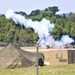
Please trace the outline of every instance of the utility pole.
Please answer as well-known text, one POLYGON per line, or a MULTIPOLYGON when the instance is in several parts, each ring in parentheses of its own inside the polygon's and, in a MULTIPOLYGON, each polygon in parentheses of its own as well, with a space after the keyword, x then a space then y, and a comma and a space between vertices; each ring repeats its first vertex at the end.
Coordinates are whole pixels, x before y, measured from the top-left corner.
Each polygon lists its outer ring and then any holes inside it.
POLYGON ((38 54, 39 56, 38 51, 39 44, 43 38, 44 37, 40 38, 36 44, 36 75, 39 75, 38 64, 38 59, 39 57, 38 54))
POLYGON ((36 75, 39 75, 38 70, 38 57, 39 59, 38 54, 38 42, 36 45, 36 75))

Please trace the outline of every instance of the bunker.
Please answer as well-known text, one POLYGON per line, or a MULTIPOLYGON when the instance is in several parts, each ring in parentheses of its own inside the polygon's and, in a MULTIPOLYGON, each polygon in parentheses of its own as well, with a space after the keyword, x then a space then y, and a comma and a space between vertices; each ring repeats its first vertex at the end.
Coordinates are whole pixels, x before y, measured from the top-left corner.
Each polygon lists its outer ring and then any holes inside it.
POLYGON ((72 49, 50 49, 50 51, 48 52, 50 52, 49 56, 50 60, 50 65, 62 65, 71 64, 75 64, 75 49, 74 48, 72 49))

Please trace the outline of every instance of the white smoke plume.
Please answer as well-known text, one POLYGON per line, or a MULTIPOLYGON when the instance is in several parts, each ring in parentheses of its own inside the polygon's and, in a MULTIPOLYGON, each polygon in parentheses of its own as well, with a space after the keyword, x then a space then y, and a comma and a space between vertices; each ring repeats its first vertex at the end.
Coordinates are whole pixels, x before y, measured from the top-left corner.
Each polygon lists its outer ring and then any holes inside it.
POLYGON ((58 47, 58 46, 65 47, 66 45, 70 45, 69 44, 74 42, 74 40, 67 35, 63 35, 61 38, 61 40, 55 41, 55 46, 58 47))
POLYGON ((61 46, 74 42, 74 40, 67 35, 64 35, 61 39, 60 41, 55 41, 52 35, 50 35, 50 33, 54 27, 54 24, 50 23, 50 21, 44 18, 39 22, 40 21, 32 21, 31 19, 27 19, 23 16, 19 14, 14 13, 12 10, 8 10, 5 15, 7 19, 11 19, 12 17, 12 19, 16 24, 20 23, 20 24, 25 26, 27 28, 33 28, 36 33, 38 33, 39 39, 43 37, 44 35, 44 37, 41 41, 39 45, 43 47, 46 47, 46 45, 50 46, 63 45, 61 46), (68 41, 68 39, 69 39, 69 40, 68 41))

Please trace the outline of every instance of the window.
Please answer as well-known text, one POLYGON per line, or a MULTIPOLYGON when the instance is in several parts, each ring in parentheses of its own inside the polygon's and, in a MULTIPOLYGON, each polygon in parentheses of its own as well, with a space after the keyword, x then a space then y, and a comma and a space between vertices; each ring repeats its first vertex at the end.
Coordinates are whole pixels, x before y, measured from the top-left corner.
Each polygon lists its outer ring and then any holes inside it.
POLYGON ((62 54, 56 54, 56 58, 59 59, 63 58, 62 57, 62 54))

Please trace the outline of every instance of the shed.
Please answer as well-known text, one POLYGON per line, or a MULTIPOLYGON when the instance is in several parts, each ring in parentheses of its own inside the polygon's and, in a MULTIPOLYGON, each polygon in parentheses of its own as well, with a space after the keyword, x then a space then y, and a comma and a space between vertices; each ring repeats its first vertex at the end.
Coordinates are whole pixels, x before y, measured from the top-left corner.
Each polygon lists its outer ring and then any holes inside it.
POLYGON ((73 64, 75 63, 75 49, 51 49, 50 52, 50 56, 49 54, 50 58, 50 65, 60 65, 73 64))

